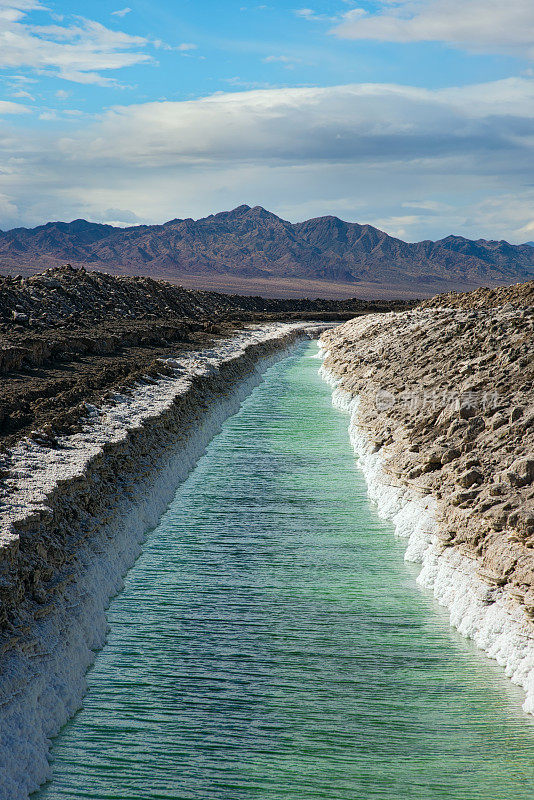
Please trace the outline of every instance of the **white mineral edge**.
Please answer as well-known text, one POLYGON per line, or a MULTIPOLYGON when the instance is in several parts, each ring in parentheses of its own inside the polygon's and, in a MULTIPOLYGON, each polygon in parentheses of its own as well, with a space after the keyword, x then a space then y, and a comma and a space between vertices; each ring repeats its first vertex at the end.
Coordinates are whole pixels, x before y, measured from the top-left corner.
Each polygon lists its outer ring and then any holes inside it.
POLYGON ((436 511, 437 505, 434 497, 417 497, 410 489, 388 485, 383 469, 385 458, 384 449, 376 451, 358 423, 359 398, 338 387, 341 382, 322 365, 319 374, 333 389, 332 401, 334 406, 350 415, 349 436, 367 483, 369 497, 376 505, 379 516, 393 522, 396 536, 407 539, 405 559, 422 565, 417 581, 420 585, 432 591, 439 602, 449 610, 451 624, 464 636, 473 640, 476 645, 505 669, 506 675, 527 693, 522 710, 534 715, 534 642, 531 625, 521 608, 508 602, 505 591, 489 584, 477 573, 476 564, 452 547, 443 548, 437 535, 436 511))

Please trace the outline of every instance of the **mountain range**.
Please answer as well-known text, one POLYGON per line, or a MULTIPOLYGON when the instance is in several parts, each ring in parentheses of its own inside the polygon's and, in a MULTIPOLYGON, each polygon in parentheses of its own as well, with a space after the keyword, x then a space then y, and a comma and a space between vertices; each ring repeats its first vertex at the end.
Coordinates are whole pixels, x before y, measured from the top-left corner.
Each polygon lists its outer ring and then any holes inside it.
POLYGON ((0 271, 26 274, 65 263, 120 274, 146 274, 201 288, 220 288, 227 285, 247 293, 256 288, 269 295, 289 286, 298 294, 303 289, 324 287, 331 296, 339 286, 339 293, 383 296, 385 292, 423 296, 454 288, 463 289, 481 285, 500 285, 526 280, 534 275, 534 249, 530 244, 512 245, 505 241, 472 240, 452 235, 437 241, 405 242, 372 226, 345 222, 334 216, 325 216, 293 224, 258 206, 242 205, 233 210, 212 215, 202 219, 175 219, 161 225, 139 225, 125 228, 78 219, 68 223, 51 222, 32 229, 18 228, 0 233, 0 271))

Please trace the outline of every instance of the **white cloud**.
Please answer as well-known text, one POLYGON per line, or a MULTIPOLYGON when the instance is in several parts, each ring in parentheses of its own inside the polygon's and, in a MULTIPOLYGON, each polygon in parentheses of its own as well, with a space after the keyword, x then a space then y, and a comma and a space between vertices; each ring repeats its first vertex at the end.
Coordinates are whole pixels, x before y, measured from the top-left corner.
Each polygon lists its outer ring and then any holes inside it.
POLYGON ((132 9, 128 7, 127 7, 111 12, 111 15, 114 16, 121 18, 125 17, 128 14, 132 11, 132 9))
POLYGON ((22 75, 12 74, 8 77, 11 82, 22 83, 38 83, 37 79, 22 75))
POLYGON ((398 238, 407 238, 412 227, 421 220, 417 215, 402 215, 400 216, 394 216, 383 218, 378 218, 373 220, 372 224, 376 227, 389 233, 389 234, 398 238))
POLYGON ((28 0, 0 0, 0 67, 9 68, 24 67, 42 71, 51 71, 59 77, 81 83, 94 83, 107 85, 114 81, 99 74, 101 70, 114 70, 148 61, 151 57, 141 50, 148 42, 142 37, 129 35, 119 31, 113 31, 95 21, 79 18, 76 24, 68 25, 53 24, 39 25, 30 24, 25 17, 27 11, 38 9, 45 10, 39 3, 28 0))
POLYGON ((105 223, 121 227, 141 224, 142 220, 139 219, 136 214, 131 211, 126 209, 108 208, 103 213, 102 217, 104 217, 98 221, 105 223))
MULTIPOLYGON (((17 103, 9 101, 4 101, 0 100, 0 115, 5 114, 22 114, 30 112, 27 107, 17 103)), ((23 93, 19 96, 30 96, 23 93)))
POLYGON ((410 208, 417 209, 424 212, 435 214, 449 211, 454 207, 449 204, 433 200, 414 200, 401 203, 401 208, 410 208))
POLYGON ((28 99, 32 101, 35 101, 35 97, 28 92, 24 90, 20 89, 15 90, 17 91, 12 91, 11 94, 13 97, 20 98, 24 98, 28 99))
POLYGON ((266 64, 279 64, 287 70, 292 70, 295 68, 296 64, 300 62, 300 58, 295 58, 284 55, 271 55, 262 59, 262 62, 266 64))
POLYGON ((0 0, 0 19, 18 19, 24 16, 27 12, 35 10, 47 10, 47 7, 40 3, 39 0, 0 0))
POLYGON ((299 8, 301 9, 296 9, 294 13, 299 17, 309 21, 320 21, 335 22, 340 18, 318 13, 314 9, 306 8, 299 8))
POLYGON ((410 239, 437 238, 451 232, 517 241, 534 238, 525 233, 533 220, 534 191, 526 178, 534 169, 534 80, 525 77, 480 85, 433 90, 387 84, 361 84, 322 88, 293 88, 221 93, 195 101, 159 102, 112 108, 95 121, 71 122, 71 133, 45 135, 0 132, 0 190, 21 212, 20 222, 36 224, 51 218, 112 218, 104 213, 107 209, 128 209, 142 221, 160 221, 178 216, 199 216, 252 200, 294 219, 331 212, 363 222, 380 223, 392 232, 410 239))
POLYGON ((280 88, 279 86, 265 81, 254 81, 246 80, 238 76, 233 76, 232 78, 224 79, 225 83, 237 88, 249 90, 263 90, 280 88))
POLYGON ((490 169, 512 155, 532 158, 532 138, 534 134, 534 80, 516 78, 480 85, 437 90, 385 84, 360 84, 321 88, 292 88, 216 94, 199 100, 175 102, 169 101, 115 107, 105 114, 94 128, 62 144, 66 156, 99 159, 103 155, 132 163, 167 164, 204 159, 273 159, 300 162, 312 159, 327 160, 386 161, 400 158, 406 162, 428 158, 463 156, 483 161, 490 169))
POLYGON ((15 222, 19 213, 19 210, 9 197, 0 193, 0 217, 8 223, 15 222))
POLYGON ((374 13, 370 13, 360 8, 352 9, 345 14, 341 23, 332 32, 340 37, 350 39, 364 39, 399 42, 436 41, 474 51, 503 52, 534 57, 534 3, 530 0, 447 0, 397 0, 389 2, 383 0, 382 8, 374 13))
POLYGON ((193 43, 181 43, 177 48, 179 51, 186 52, 198 49, 198 45, 197 45, 193 43))
POLYGON ((291 65, 300 60, 288 56, 282 55, 271 55, 261 59, 265 63, 279 63, 287 65, 291 65))

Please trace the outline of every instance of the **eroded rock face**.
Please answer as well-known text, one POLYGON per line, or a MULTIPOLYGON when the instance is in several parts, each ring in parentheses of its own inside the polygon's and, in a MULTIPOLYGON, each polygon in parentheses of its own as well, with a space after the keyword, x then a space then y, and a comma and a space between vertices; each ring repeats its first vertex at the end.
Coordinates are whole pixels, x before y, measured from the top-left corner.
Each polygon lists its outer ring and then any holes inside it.
POLYGON ((534 599, 534 309, 528 305, 532 297, 532 283, 501 290, 485 290, 453 297, 455 308, 442 306, 449 296, 428 303, 414 311, 355 319, 323 335, 324 346, 330 351, 324 367, 340 380, 340 388, 360 397, 359 419, 377 446, 382 446, 390 478, 421 493, 433 494, 438 499, 440 535, 444 544, 478 560, 481 566, 500 586, 506 584, 527 611, 534 599))

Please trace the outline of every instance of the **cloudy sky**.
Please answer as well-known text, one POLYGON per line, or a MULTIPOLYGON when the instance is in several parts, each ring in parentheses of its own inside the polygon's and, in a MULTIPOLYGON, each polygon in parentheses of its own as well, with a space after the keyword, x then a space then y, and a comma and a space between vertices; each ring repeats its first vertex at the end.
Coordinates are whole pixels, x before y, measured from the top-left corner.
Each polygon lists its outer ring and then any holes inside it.
POLYGON ((289 1, 261 4, 238 0, 131 0, 126 7, 108 0, 0 0, 0 229, 79 217, 122 225, 204 215, 245 203, 260 204, 292 221, 327 214, 372 224, 410 241, 452 234, 519 241, 534 240, 534 1, 528 0, 384 0, 376 2, 318 0, 307 7, 289 1))

